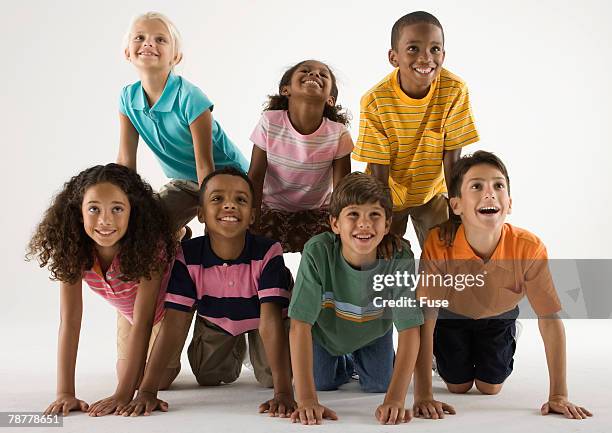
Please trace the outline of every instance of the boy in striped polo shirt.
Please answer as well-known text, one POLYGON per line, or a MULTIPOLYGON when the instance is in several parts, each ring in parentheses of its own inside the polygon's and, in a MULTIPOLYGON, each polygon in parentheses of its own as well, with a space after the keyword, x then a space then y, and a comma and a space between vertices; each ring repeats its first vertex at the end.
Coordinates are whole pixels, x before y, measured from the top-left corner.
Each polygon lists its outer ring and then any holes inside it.
POLYGON ((404 236, 410 216, 421 247, 430 228, 449 219, 449 211, 445 194, 447 189, 445 180, 459 157, 462 147, 479 140, 472 116, 466 83, 442 67, 445 55, 444 46, 444 36, 441 24, 434 16, 426 12, 413 12, 402 17, 393 26, 388 60, 396 69, 363 96, 361 100, 360 128, 359 137, 353 152, 353 159, 368 163, 367 171, 390 186, 393 200, 393 218, 390 233, 400 236, 404 236))
POLYGON ((382 283, 382 278, 414 274, 414 257, 408 245, 396 253, 391 260, 377 260, 377 247, 389 230, 392 204, 388 190, 382 182, 364 173, 354 172, 342 179, 332 194, 330 206, 330 224, 334 233, 327 232, 314 236, 305 245, 289 309, 291 320, 290 338, 292 363, 298 408, 291 416, 293 422, 305 424, 320 424, 323 418, 337 419, 335 412, 320 404, 316 392, 336 389, 348 381, 357 372, 362 391, 386 393, 384 400, 375 411, 375 416, 381 424, 395 424, 410 421, 410 412, 404 408, 404 402, 417 357, 419 342, 419 326, 424 322, 420 307, 407 305, 414 302, 414 295, 409 284, 382 283), (394 355, 392 330, 394 325, 398 331, 398 352, 394 355), (384 305, 388 301, 406 300, 405 306, 384 305))
POLYGON ((248 334, 250 357, 257 381, 265 387, 274 387, 274 397, 260 406, 260 412, 268 412, 274 416, 289 416, 295 408, 293 397, 287 334, 283 319, 287 316, 292 280, 290 272, 285 266, 280 243, 250 234, 248 228, 253 221, 253 187, 248 177, 239 168, 227 167, 210 174, 202 181, 198 219, 206 224, 207 235, 184 241, 178 252, 168 285, 165 305, 167 310, 165 320, 156 343, 138 395, 126 411, 136 415, 158 409, 164 410, 168 406, 156 397, 160 367, 167 364, 168 353, 184 342, 194 309, 197 313, 193 337, 188 349, 189 362, 199 384, 208 386, 234 382, 239 376, 246 350, 244 334, 248 334))

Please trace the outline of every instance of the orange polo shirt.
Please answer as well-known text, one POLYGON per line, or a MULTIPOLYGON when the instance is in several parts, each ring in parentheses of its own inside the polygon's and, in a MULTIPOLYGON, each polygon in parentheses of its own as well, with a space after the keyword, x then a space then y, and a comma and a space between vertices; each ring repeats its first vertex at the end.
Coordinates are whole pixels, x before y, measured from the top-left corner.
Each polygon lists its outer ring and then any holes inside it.
POLYGON ((431 230, 423 248, 419 269, 421 275, 417 291, 417 297, 448 301, 447 309, 454 313, 475 319, 496 316, 514 309, 525 295, 539 318, 561 311, 561 306, 549 269, 546 248, 539 238, 529 232, 506 223, 503 227, 500 240, 490 260, 485 262, 473 251, 466 239, 463 224, 459 227, 453 245, 449 248, 439 238, 439 228, 431 230))

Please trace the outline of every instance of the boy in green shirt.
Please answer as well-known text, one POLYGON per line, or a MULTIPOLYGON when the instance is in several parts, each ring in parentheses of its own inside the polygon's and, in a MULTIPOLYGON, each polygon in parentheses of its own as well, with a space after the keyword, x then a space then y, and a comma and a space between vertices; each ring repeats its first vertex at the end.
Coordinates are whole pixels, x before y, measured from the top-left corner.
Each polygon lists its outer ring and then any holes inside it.
POLYGON ((315 236, 305 245, 289 309, 291 320, 290 345, 298 408, 291 416, 292 421, 310 425, 321 423, 322 419, 337 419, 335 412, 318 403, 316 390, 332 390, 349 381, 353 373, 358 373, 361 388, 367 392, 387 392, 384 401, 376 410, 375 416, 381 424, 396 424, 409 421, 411 416, 404 406, 404 402, 415 364, 419 345, 419 327, 423 322, 422 312, 414 303, 414 292, 409 285, 395 280, 394 275, 409 275, 414 273, 414 256, 407 245, 389 261, 377 261, 377 248, 383 238, 389 231, 392 212, 392 204, 389 191, 381 181, 362 173, 352 173, 342 180, 332 194, 330 209, 330 223, 334 233, 325 233, 315 236), (392 329, 394 323, 399 333, 398 351, 394 361, 392 329), (403 300, 406 305, 391 308, 393 301, 403 300), (393 283, 384 277, 392 277, 393 283))

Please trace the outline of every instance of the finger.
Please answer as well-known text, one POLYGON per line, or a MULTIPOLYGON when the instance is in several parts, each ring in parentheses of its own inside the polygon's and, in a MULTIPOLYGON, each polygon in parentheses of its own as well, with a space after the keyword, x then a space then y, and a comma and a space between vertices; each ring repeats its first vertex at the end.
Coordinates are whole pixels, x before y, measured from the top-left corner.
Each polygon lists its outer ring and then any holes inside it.
POLYGON ((143 411, 144 409, 144 407, 142 403, 137 403, 132 411, 130 416, 135 417, 139 416, 143 411))
POLYGON ((53 402, 49 407, 50 411, 49 413, 52 415, 55 415, 59 413, 60 409, 60 407, 57 403, 53 402))
POLYGON ((258 409, 259 411, 259 413, 264 413, 269 410, 269 403, 267 402, 263 402, 265 403, 260 404, 258 409))
POLYGON ((169 406, 167 402, 162 400, 158 400, 159 404, 159 407, 160 411, 165 412, 167 412, 169 408, 169 406))
POLYGON ((278 408, 278 404, 276 402, 272 401, 270 404, 269 409, 269 416, 274 417, 277 415, 278 408))
POLYGON ((297 409, 291 414, 290 418, 292 423, 296 423, 298 421, 299 417, 299 411, 297 409))
POLYGON ((423 418, 428 419, 432 418, 431 417, 431 414, 426 404, 424 403, 423 403, 419 405, 419 410, 423 418))
POLYGON ((427 406, 431 419, 432 419, 436 420, 440 418, 437 406, 435 405, 437 404, 429 403, 428 402, 427 406))
POLYGON ((83 412, 87 412, 89 407, 89 405, 84 401, 80 400, 78 401, 79 407, 79 409, 83 412))
POLYGON ((299 413, 301 423, 304 425, 308 425, 308 422, 307 409, 301 409, 299 413))
POLYGON ((284 417, 286 412, 288 409, 289 408, 285 407, 284 403, 281 402, 278 406, 276 413, 275 411, 275 416, 277 416, 284 417))
POLYGON ((586 419, 588 415, 583 411, 583 408, 576 406, 575 407, 576 411, 579 413, 582 418, 582 419, 586 419))
POLYGON ((306 416, 308 424, 308 425, 312 425, 316 424, 320 422, 321 418, 320 414, 319 413, 318 415, 314 408, 307 408, 306 411, 306 416))
POLYGON ((70 406, 68 402, 64 402, 62 406, 62 412, 64 416, 67 416, 69 414, 70 410, 70 406))
POLYGON ((50 415, 53 409, 54 405, 54 403, 53 403, 49 405, 43 413, 43 415, 50 415))
POLYGON ((592 412, 591 412, 585 408, 584 407, 580 407, 580 410, 589 417, 592 417, 593 416, 592 412))
POLYGON ((568 407, 566 406, 562 406, 560 412, 560 413, 564 414, 565 417, 569 419, 573 418, 573 417, 568 407))
POLYGON ((398 417, 398 413, 399 411, 397 407, 392 407, 389 414, 389 418, 387 424, 392 425, 392 424, 396 424, 396 421, 398 417))
POLYGON ((578 419, 582 419, 582 417, 578 412, 576 407, 572 405, 571 404, 568 408, 573 418, 578 419))
POLYGON ((444 415, 443 404, 438 402, 436 403, 434 403, 433 406, 435 410, 435 414, 436 418, 433 419, 443 419, 444 417, 444 415))
POLYGON ((338 416, 337 416, 336 412, 328 408, 324 408, 323 416, 327 419, 332 420, 338 420, 338 416))
POLYGON ((408 409, 406 410, 405 410, 403 422, 406 423, 411 421, 412 417, 411 411, 408 409))
POLYGON ((386 424, 389 418, 389 407, 382 407, 380 408, 379 417, 379 422, 382 424, 386 424))
POLYGON ((397 417, 394 423, 395 424, 399 424, 403 422, 405 413, 405 408, 399 408, 398 410, 397 417))
POLYGON ((541 408, 541 415, 548 415, 550 412, 550 405, 547 403, 545 403, 541 408))

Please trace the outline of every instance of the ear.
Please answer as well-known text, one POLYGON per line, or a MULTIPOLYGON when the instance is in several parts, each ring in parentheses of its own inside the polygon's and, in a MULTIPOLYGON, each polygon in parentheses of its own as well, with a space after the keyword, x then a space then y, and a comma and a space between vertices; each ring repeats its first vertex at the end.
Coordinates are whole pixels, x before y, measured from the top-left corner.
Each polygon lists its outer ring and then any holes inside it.
POLYGON ((399 64, 397 60, 397 56, 396 52, 392 49, 390 49, 388 53, 388 59, 390 64, 395 68, 399 67, 399 64))
POLYGON ((176 54, 173 60, 172 65, 173 66, 174 66, 178 65, 181 61, 183 57, 183 54, 181 53, 177 53, 179 54, 176 54))
POLYGON ((442 65, 444 61, 445 57, 445 51, 443 47, 442 49, 442 59, 440 64, 442 65))
POLYGON ((461 216, 462 212, 461 199, 457 197, 450 197, 449 202, 450 206, 454 214, 458 216, 461 216))
POLYGON ((251 212, 249 220, 249 226, 250 226, 254 223, 255 219, 255 208, 251 208, 251 212))
POLYGON ((129 53, 129 49, 127 48, 124 49, 124 54, 127 61, 131 61, 130 55, 129 53))
POLYGON ((340 229, 338 223, 338 218, 330 215, 330 225, 334 233, 339 235, 340 233, 340 229))
POLYGON ((335 98, 332 96, 330 96, 326 102, 330 107, 334 107, 335 105, 335 98))
POLYGON ((286 86, 282 86, 280 94, 283 96, 290 96, 290 95, 289 91, 288 86, 284 85, 286 86))
POLYGON ((199 206, 198 209, 198 220, 199 222, 204 224, 205 222, 205 215, 204 208, 203 206, 199 206))
POLYGON ((384 232, 386 236, 390 231, 391 224, 392 218, 387 218, 385 222, 385 230, 384 232))
POLYGON ((509 198, 509 205, 508 209, 507 214, 511 214, 512 212, 512 198, 509 198))

